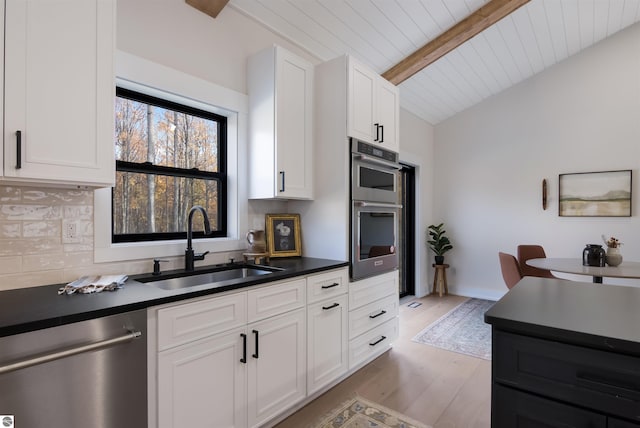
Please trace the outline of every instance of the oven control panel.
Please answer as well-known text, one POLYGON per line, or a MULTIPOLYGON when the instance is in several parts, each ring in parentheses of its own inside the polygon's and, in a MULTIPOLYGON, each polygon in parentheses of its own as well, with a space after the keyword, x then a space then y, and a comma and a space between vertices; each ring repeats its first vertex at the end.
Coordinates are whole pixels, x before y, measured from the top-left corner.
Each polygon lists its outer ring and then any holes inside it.
POLYGON ((353 152, 367 155, 388 161, 395 163, 397 163, 399 158, 398 153, 383 149, 361 141, 353 139, 353 145, 352 150, 353 152))

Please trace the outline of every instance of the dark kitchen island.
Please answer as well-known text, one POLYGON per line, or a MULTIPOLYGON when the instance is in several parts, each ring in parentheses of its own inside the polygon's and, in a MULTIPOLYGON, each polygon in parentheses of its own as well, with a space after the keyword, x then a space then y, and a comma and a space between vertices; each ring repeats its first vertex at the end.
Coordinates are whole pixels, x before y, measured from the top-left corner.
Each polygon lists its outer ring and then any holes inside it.
POLYGON ((492 326, 492 428, 539 427, 593 427, 640 428, 640 288, 538 278, 525 277, 485 314, 485 321, 492 326))

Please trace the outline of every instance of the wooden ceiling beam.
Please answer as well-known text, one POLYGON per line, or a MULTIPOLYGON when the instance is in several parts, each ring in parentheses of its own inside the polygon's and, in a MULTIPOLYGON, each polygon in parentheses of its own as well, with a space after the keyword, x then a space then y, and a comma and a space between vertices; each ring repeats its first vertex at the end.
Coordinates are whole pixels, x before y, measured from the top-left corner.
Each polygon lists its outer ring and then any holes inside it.
POLYGON ((195 8, 214 18, 216 18, 229 1, 230 0, 185 0, 186 3, 195 8))
POLYGON ((451 51, 530 1, 531 0, 490 0, 489 2, 455 25, 410 55, 382 74, 384 78, 396 85, 401 83, 451 51))

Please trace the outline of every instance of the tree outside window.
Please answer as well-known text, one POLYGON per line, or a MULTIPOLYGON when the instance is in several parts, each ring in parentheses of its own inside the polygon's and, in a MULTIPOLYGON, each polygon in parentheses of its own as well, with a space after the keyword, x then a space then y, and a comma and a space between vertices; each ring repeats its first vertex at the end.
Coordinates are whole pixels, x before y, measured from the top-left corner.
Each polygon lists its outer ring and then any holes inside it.
MULTIPOLYGON (((186 238, 187 211, 194 205, 202 205, 208 211, 213 236, 226 236, 226 117, 117 87, 115 122, 116 182, 113 192, 112 242, 129 242, 186 238)), ((194 238, 202 236, 196 228, 194 238)), ((195 221, 194 226, 202 223, 195 221)))

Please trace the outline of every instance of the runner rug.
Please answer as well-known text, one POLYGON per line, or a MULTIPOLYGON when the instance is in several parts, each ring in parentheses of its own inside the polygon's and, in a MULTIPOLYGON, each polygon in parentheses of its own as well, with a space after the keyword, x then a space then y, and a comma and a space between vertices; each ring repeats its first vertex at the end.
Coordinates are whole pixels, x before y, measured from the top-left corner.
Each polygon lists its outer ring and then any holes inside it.
POLYGON ((344 403, 329 414, 316 428, 413 428, 432 428, 429 426, 421 423, 390 409, 357 396, 352 399, 344 403))
POLYGON ((480 358, 491 361, 491 325, 484 323, 484 313, 496 302, 487 300, 471 298, 458 306, 424 329, 411 340, 415 342, 433 346, 447 350, 480 358))

